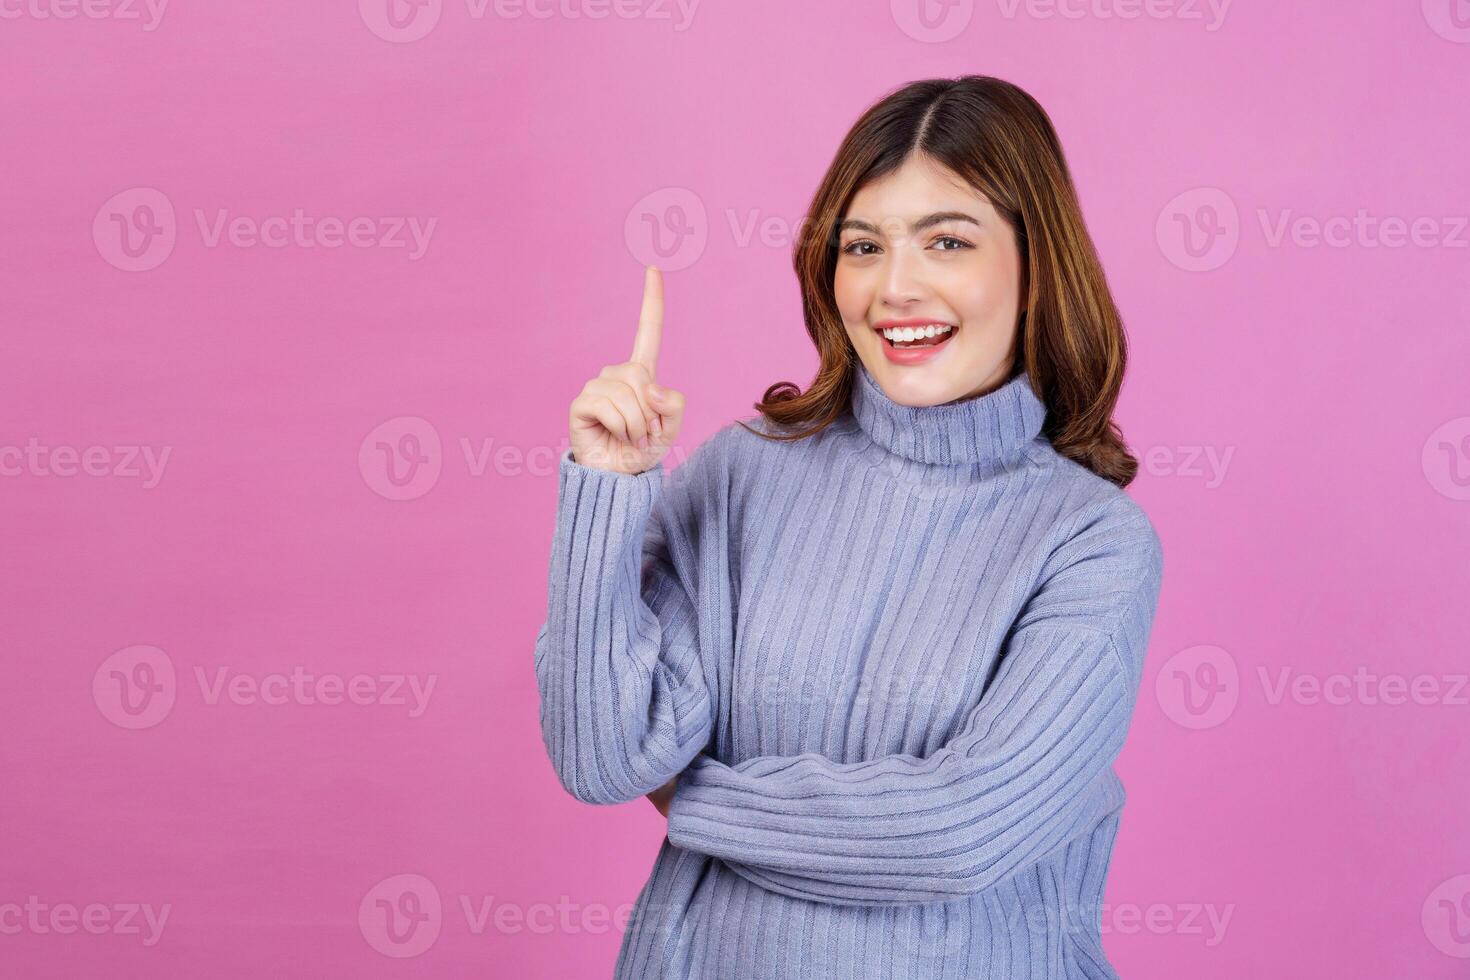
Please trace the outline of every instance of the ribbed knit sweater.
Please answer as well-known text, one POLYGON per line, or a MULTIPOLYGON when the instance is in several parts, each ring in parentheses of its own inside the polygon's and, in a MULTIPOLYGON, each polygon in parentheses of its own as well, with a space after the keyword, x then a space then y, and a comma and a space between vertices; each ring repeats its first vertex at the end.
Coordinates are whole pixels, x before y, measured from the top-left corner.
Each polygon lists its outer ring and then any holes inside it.
MULTIPOLYGON (((859 361, 848 411, 814 437, 776 443, 729 422, 677 466, 624 475, 585 466, 563 451, 549 578, 548 617, 535 638, 542 738, 560 782, 577 800, 600 805, 637 800, 679 774, 666 834, 623 937, 615 978, 738 980, 893 978, 1117 978, 1101 946, 1101 899, 1126 792, 1112 766, 1127 737, 1161 582, 1163 551, 1149 519, 1123 490, 1056 452, 1041 431, 1047 411, 1024 372, 981 397, 921 408, 893 402, 859 361)), ((773 432, 759 416, 744 421, 773 432)))

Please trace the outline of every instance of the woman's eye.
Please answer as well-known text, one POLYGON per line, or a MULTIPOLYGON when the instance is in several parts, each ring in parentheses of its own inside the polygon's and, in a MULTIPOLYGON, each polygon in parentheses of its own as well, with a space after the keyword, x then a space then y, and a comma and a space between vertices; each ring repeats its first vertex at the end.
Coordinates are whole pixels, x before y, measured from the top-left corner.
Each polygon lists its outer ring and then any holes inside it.
POLYGON ((954 244, 955 248, 943 248, 939 250, 955 250, 972 247, 968 243, 951 236, 942 236, 936 240, 936 245, 943 242, 949 242, 954 244))
POLYGON ((873 254, 870 252, 861 252, 856 250, 866 247, 876 247, 871 241, 865 240, 859 240, 850 243, 842 248, 841 253, 851 255, 864 255, 873 254))

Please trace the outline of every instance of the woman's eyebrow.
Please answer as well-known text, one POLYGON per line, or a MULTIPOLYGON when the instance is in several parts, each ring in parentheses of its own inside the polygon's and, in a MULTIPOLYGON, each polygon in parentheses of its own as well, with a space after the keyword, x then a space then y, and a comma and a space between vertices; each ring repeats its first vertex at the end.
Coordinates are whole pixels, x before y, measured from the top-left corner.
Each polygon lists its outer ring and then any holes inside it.
MULTIPOLYGON (((945 211, 928 214, 912 223, 911 231, 918 232, 935 225, 950 221, 963 221, 979 226, 980 222, 970 215, 957 211, 945 211)), ((850 218, 842 221, 838 228, 839 232, 850 229, 879 235, 880 231, 875 225, 862 219, 850 218)))

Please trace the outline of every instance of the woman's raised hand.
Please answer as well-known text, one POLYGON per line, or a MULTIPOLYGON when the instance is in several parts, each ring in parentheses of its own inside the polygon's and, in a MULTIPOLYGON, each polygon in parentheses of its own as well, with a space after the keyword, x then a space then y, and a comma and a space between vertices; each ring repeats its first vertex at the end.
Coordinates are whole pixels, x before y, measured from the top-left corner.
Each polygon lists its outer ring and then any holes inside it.
POLYGON ((679 433, 685 406, 683 393, 655 384, 655 369, 661 338, 663 315, 662 273, 655 266, 646 267, 642 308, 630 361, 606 366, 586 384, 570 405, 570 441, 573 461, 590 467, 633 475, 647 470, 659 463, 679 433))

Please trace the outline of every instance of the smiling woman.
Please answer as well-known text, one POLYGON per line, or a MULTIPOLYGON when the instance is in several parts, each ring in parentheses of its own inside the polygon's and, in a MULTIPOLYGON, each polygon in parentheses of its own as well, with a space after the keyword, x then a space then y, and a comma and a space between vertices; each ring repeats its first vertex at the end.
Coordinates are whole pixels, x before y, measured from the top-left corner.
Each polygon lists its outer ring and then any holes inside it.
POLYGON ((798 242, 793 262, 805 298, 806 326, 822 362, 806 392, 787 382, 772 385, 756 408, 787 431, 767 438, 805 438, 842 416, 851 398, 857 361, 867 368, 896 402, 910 406, 942 404, 984 394, 1024 371, 1048 410, 1044 432, 1055 450, 1121 487, 1132 481, 1138 467, 1111 421, 1126 368, 1126 334, 1082 215, 1062 149, 1047 114, 1031 96, 1010 83, 984 76, 911 83, 871 107, 845 137, 803 221, 812 232, 798 242), (935 324, 938 346, 907 351, 898 330, 935 324))
POLYGON ((1124 341, 1047 116, 1027 94, 997 78, 969 77, 913 83, 870 109, 845 140, 818 191, 795 260, 820 371, 806 392, 773 385, 754 418, 726 424, 665 480, 662 459, 683 421, 684 395, 653 383, 663 312, 662 277, 651 269, 631 360, 604 367, 571 404, 571 449, 562 455, 547 618, 534 643, 543 739, 562 786, 585 803, 610 804, 648 796, 669 827, 622 944, 616 978, 1117 978, 1101 946, 1101 897, 1126 794, 1112 766, 1127 736, 1162 578, 1162 544, 1145 514, 1123 490, 1137 467, 1109 420, 1124 368, 1124 341))
POLYGON ((834 287, 837 306, 854 347, 899 401, 929 404, 977 395, 996 386, 1009 372, 1021 289, 1021 263, 1013 231, 985 197, 925 153, 911 153, 897 171, 872 181, 859 190, 839 227, 841 238, 834 287), (888 363, 905 367, 932 363, 932 369, 922 372, 891 370, 872 352, 877 348, 888 363), (927 213, 905 221, 901 210, 916 207, 927 213))

